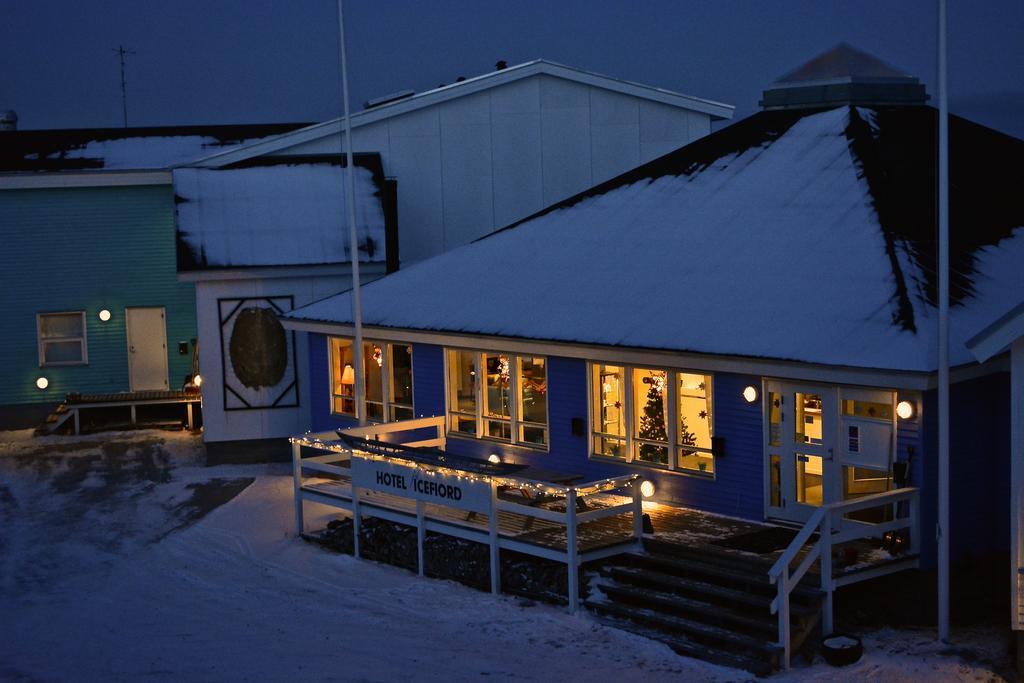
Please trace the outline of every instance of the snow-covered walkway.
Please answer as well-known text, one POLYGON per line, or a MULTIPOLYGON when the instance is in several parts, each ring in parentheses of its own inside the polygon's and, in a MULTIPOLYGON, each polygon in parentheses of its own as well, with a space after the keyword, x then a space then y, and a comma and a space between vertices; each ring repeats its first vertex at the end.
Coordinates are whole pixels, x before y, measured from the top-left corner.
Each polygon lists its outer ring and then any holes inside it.
MULTIPOLYGON (((280 465, 203 467, 196 438, 162 431, 77 438, 31 440, 26 433, 0 433, 0 679, 11 680, 378 680, 729 681, 750 679, 749 674, 678 657, 664 646, 599 624, 585 614, 570 616, 562 610, 509 597, 495 597, 448 582, 420 579, 408 572, 323 551, 294 537, 289 471, 280 465), (204 515, 205 510, 244 486, 254 480, 234 498, 204 515)), ((840 671, 818 664, 791 672, 777 680, 993 680, 989 668, 939 651, 926 634, 882 633, 868 640, 869 654, 856 666, 840 671)))

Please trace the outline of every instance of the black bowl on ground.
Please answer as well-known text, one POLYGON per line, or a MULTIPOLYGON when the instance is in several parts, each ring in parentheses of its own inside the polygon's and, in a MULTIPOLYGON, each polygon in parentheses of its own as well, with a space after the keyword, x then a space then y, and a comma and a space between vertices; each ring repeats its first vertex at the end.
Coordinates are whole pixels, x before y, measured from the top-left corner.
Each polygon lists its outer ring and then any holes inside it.
POLYGON ((850 665, 858 661, 863 653, 863 645, 861 639, 855 636, 837 633, 833 633, 822 639, 822 653, 825 659, 830 665, 838 667, 850 665))

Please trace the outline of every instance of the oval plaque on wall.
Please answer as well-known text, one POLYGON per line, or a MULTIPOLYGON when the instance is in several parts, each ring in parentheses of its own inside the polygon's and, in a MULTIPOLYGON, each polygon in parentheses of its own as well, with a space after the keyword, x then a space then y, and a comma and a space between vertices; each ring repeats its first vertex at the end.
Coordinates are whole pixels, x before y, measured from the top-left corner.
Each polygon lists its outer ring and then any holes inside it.
POLYGON ((273 310, 268 308, 248 307, 239 312, 232 330, 229 343, 230 359, 233 371, 243 385, 252 389, 275 386, 282 380, 288 365, 286 333, 273 310))

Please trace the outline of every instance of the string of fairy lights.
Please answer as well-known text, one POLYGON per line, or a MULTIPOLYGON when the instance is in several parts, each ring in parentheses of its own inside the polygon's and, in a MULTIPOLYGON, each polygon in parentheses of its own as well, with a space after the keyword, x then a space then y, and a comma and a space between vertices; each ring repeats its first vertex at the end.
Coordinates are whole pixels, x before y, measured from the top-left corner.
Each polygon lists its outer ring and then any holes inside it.
POLYGON ((301 436, 296 436, 289 439, 292 444, 377 461, 408 467, 416 467, 430 476, 449 476, 468 483, 481 482, 491 483, 537 494, 567 496, 571 492, 575 492, 576 496, 584 496, 613 490, 630 488, 639 484, 640 475, 634 474, 607 478, 590 482, 581 486, 564 486, 528 479, 489 474, 477 474, 449 467, 421 463, 399 457, 389 456, 351 448, 336 441, 322 439, 308 432, 301 436))

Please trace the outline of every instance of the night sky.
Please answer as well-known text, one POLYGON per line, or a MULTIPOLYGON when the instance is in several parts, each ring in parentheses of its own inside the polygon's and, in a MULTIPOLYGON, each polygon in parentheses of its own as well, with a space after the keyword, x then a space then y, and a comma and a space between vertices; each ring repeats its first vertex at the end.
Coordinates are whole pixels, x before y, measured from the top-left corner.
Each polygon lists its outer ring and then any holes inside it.
MULTIPOLYGON (((634 2, 599 0, 519 0, 515 2, 352 0, 346 3, 352 106, 357 110, 366 99, 408 88, 421 91, 492 70, 499 58, 513 64, 540 57, 600 73, 736 105, 736 119, 755 112, 761 90, 778 77, 843 39, 922 79, 935 97, 937 1, 910 1, 634 2)), ((321 121, 338 115, 340 106, 335 0, 204 0, 8 1, 3 6, 0 27, 0 109, 16 109, 22 129, 121 126, 120 80, 115 46, 122 44, 135 50, 128 67, 130 125, 321 121)), ((1024 1, 1000 0, 971 3, 950 1, 950 110, 1024 138, 1024 1)))

